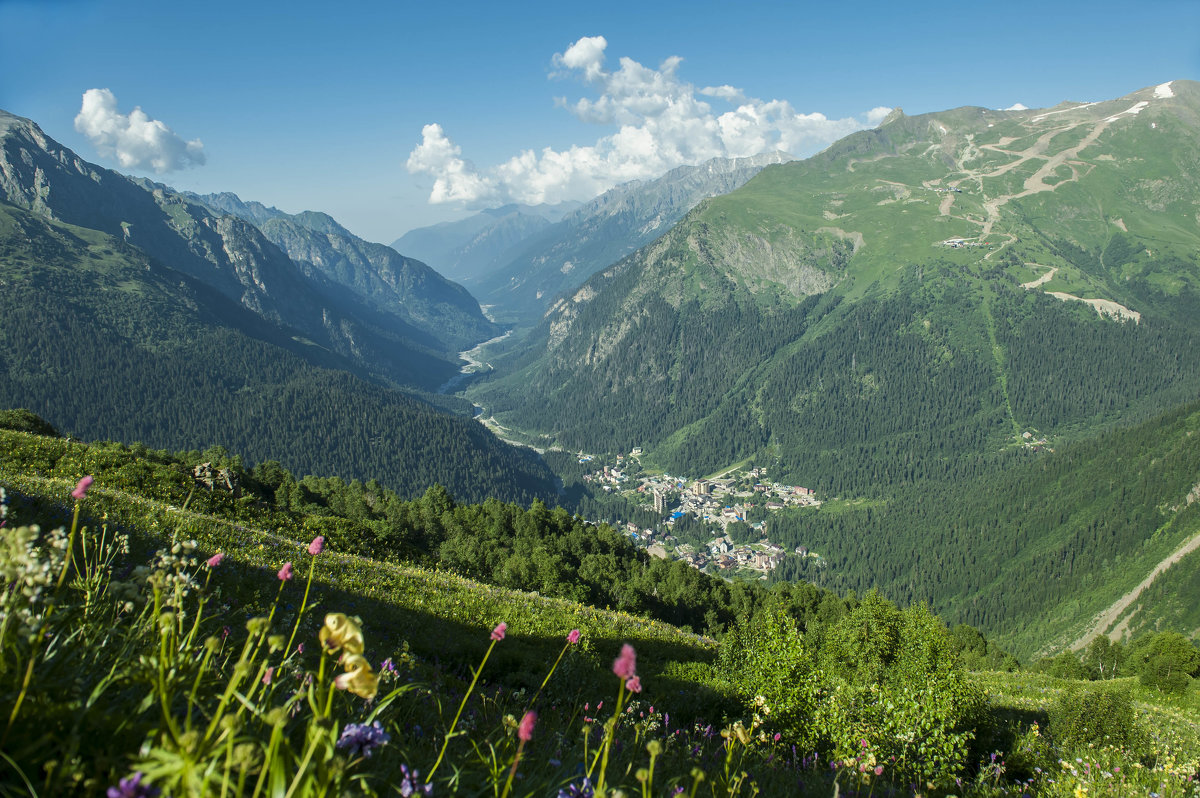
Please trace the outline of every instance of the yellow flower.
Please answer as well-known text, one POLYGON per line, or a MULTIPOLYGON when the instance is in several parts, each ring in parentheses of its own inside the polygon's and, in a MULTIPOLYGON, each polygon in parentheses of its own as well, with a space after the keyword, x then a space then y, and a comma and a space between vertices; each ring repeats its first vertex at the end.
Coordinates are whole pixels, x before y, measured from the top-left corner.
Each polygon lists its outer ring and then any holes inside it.
POLYGON ((376 696, 378 688, 378 678, 374 673, 365 657, 354 653, 343 658, 343 665, 346 671, 334 679, 335 685, 338 689, 347 690, 362 698, 370 700, 376 696))
POLYGON ((322 647, 328 650, 334 650, 341 649, 348 654, 361 655, 364 650, 364 642, 358 619, 349 617, 342 613, 330 613, 325 616, 324 624, 319 633, 319 637, 322 647))

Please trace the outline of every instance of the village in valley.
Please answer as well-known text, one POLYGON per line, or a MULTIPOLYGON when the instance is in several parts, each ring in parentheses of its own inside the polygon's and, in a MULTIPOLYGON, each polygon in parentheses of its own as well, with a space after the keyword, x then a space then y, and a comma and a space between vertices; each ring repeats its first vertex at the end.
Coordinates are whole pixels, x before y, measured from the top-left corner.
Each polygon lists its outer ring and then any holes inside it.
POLYGON ((820 506, 813 489, 768 481, 766 468, 732 469, 714 478, 700 479, 644 472, 640 462, 641 448, 634 448, 629 456, 617 455, 614 462, 604 465, 599 456, 579 453, 579 464, 596 468, 582 478, 598 493, 617 495, 663 519, 653 527, 630 522, 618 525, 633 542, 654 557, 683 560, 696 569, 723 576, 764 579, 789 553, 820 560, 820 556, 802 545, 790 550, 769 538, 770 514, 786 507, 820 506), (687 525, 691 534, 676 533, 676 527, 687 525))

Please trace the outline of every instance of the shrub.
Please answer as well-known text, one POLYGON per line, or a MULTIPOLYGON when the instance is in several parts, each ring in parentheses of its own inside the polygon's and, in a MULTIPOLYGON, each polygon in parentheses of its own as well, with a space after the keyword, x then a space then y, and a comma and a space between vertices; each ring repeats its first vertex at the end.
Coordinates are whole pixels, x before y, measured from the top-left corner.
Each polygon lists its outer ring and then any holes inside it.
POLYGON ((1140 744, 1140 735, 1137 728, 1132 698, 1128 689, 1111 687, 1072 686, 1052 706, 1050 712, 1050 732, 1058 746, 1065 748, 1088 746, 1110 746, 1137 749, 1140 744))
POLYGON ((11 409, 9 410, 0 410, 0 429, 6 429, 52 437, 59 437, 58 431, 49 423, 27 409, 11 409))
POLYGON ((1139 680, 1143 685, 1156 688, 1163 692, 1180 694, 1186 691, 1192 677, 1200 671, 1200 653, 1187 637, 1176 632, 1161 632, 1150 638, 1147 645, 1141 646, 1137 656, 1139 680))

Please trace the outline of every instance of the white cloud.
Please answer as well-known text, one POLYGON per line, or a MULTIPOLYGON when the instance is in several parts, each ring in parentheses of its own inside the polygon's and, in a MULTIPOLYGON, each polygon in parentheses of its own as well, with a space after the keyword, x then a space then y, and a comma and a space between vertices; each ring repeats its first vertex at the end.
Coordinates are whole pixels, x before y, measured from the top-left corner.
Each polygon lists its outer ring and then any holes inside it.
POLYGON ((1014 111, 1018 111, 1029 110, 1028 107, 1023 104, 1018 102, 1009 107, 1001 110, 1014 111))
POLYGON ((867 112, 866 117, 868 124, 872 126, 878 126, 894 109, 884 106, 880 106, 874 108, 867 112))
POLYGON ((494 182, 478 174, 473 165, 460 157, 461 149, 446 137, 441 126, 435 123, 424 126, 422 133, 423 141, 410 154, 406 166, 409 172, 429 174, 436 177, 430 198, 430 203, 461 202, 470 205, 485 202, 496 195, 494 182))
POLYGON ((206 163, 203 145, 199 139, 185 141, 162 122, 151 118, 138 106, 126 116, 117 111, 117 100, 110 90, 93 88, 84 92, 80 111, 74 121, 75 129, 89 138, 101 156, 114 159, 125 169, 150 170, 160 174, 206 163))
POLYGON ((554 63, 569 70, 582 70, 588 79, 593 79, 601 74, 607 42, 603 35, 594 37, 583 37, 576 42, 563 53, 554 55, 554 63))
POLYGON ((574 77, 593 90, 594 96, 575 99, 557 98, 555 103, 583 121, 613 129, 592 143, 563 150, 528 150, 481 172, 465 159, 438 124, 425 125, 422 143, 411 152, 406 166, 411 173, 434 176, 431 203, 456 202, 474 206, 513 201, 531 204, 589 199, 616 185, 630 180, 656 177, 677 166, 700 163, 715 157, 741 157, 781 150, 803 158, 856 130, 876 126, 892 109, 879 107, 858 118, 830 119, 820 113, 799 113, 786 101, 748 98, 742 90, 729 85, 697 88, 677 76, 683 59, 673 55, 653 69, 624 56, 613 71, 606 70, 605 37, 583 37, 554 57, 555 77, 574 77), (715 112, 708 99, 733 107, 715 112))

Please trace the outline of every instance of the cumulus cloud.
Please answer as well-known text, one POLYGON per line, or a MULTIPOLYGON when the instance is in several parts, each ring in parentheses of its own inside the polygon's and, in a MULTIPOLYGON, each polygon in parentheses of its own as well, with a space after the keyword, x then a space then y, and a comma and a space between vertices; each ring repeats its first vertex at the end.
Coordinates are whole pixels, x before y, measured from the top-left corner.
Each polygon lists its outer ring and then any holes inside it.
POLYGON ((877 126, 883 122, 886 118, 894 109, 890 107, 880 106, 872 109, 866 113, 866 118, 869 125, 873 126, 877 126))
POLYGON ((1027 106, 1019 102, 1001 110, 1016 111, 1020 111, 1029 110, 1027 106))
POLYGON ((110 90, 92 88, 83 93, 81 109, 74 121, 75 129, 89 138, 101 156, 116 160, 122 168, 144 170, 148 169, 160 174, 206 163, 203 145, 199 139, 185 141, 161 121, 152 119, 138 106, 127 115, 118 112, 116 98, 110 90))
POLYGON ((422 131, 422 142, 410 154, 406 166, 411 173, 423 173, 436 176, 430 199, 433 204, 459 201, 470 204, 485 201, 496 194, 495 181, 481 176, 471 163, 461 158, 461 148, 451 142, 445 135, 441 126, 436 123, 425 125, 422 131))
POLYGON ((510 201, 533 204, 589 199, 623 182, 656 177, 680 165, 700 163, 715 157, 745 157, 773 151, 784 151, 803 158, 856 130, 876 126, 892 109, 878 107, 858 118, 831 119, 820 113, 801 113, 785 100, 759 100, 730 85, 697 88, 678 77, 682 59, 674 55, 652 69, 628 57, 619 58, 617 69, 608 69, 606 58, 607 41, 603 36, 583 37, 553 57, 554 77, 578 79, 592 94, 572 100, 560 96, 555 103, 582 121, 611 129, 594 142, 565 149, 525 150, 498 165, 480 171, 461 156, 461 151, 438 124, 425 125, 421 142, 409 155, 407 167, 411 173, 433 176, 432 203, 456 202, 475 207, 510 201))

